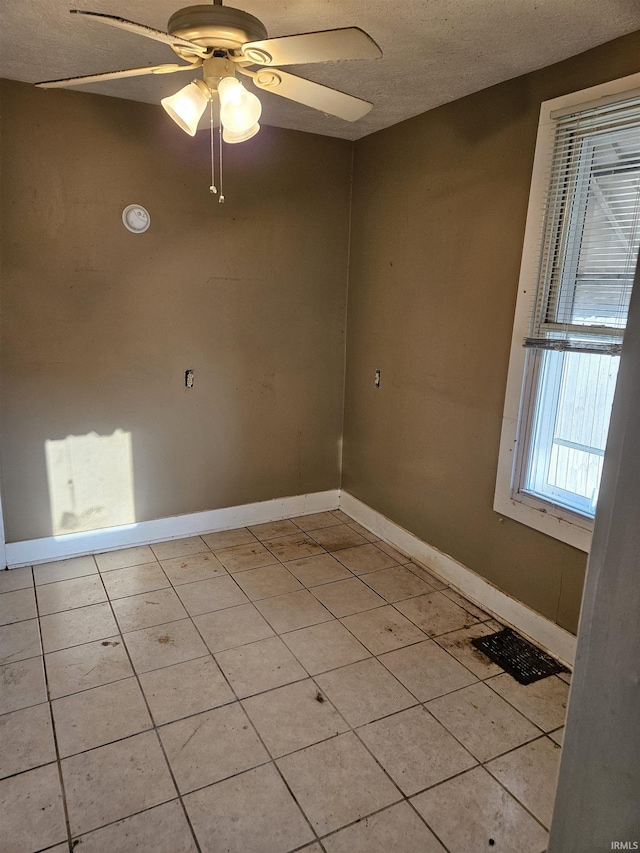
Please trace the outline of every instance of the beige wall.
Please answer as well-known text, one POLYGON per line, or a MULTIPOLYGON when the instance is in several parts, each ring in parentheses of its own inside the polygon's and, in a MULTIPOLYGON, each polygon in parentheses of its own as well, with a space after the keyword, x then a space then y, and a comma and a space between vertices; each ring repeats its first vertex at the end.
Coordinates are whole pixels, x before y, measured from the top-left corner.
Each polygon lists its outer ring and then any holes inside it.
MULTIPOLYGON (((47 92, 5 80, 0 89, 2 116, 2 471, 4 511, 8 542, 45 536, 53 532, 44 443, 94 433, 108 438, 118 429, 131 434, 135 520, 144 520, 338 487, 343 396, 345 298, 352 143, 266 127, 256 139, 227 151, 224 207, 209 195, 208 135, 190 139, 173 124, 160 107, 75 92, 47 92), (121 210, 132 201, 147 206, 153 223, 147 234, 131 235, 121 224, 121 210), (195 389, 184 389, 184 370, 196 369, 195 389)), ((77 488, 83 471, 69 474, 77 488)), ((73 464, 91 465, 79 453, 73 464)))
POLYGON ((576 630, 586 559, 583 553, 493 512, 492 506, 508 358, 540 101, 640 70, 640 32, 564 62, 480 92, 363 139, 355 147, 349 299, 343 486, 357 497, 562 626, 576 630), (374 389, 374 369, 382 369, 382 388, 374 389))

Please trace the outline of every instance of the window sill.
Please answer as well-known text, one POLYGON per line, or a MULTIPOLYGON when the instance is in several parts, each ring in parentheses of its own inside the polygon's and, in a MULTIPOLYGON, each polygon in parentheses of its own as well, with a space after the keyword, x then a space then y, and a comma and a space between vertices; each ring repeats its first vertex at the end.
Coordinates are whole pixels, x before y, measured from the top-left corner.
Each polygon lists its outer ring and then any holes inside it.
POLYGON ((503 495, 495 493, 493 509, 499 514, 508 517, 587 553, 590 551, 593 526, 593 520, 575 515, 551 504, 545 504, 525 495, 519 495, 517 499, 509 495, 503 495))

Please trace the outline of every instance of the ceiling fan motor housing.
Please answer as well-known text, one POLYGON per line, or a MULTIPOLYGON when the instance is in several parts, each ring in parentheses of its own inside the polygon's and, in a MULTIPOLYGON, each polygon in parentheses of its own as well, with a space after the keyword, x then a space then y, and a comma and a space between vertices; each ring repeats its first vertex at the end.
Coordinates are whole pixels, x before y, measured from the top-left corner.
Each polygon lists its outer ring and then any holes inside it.
MULTIPOLYGON (((244 43, 267 39, 267 30, 259 19, 244 11, 220 5, 194 5, 179 10, 170 17, 167 27, 169 34, 181 37, 204 47, 218 48, 230 51, 239 50, 244 43)), ((189 58, 188 49, 184 49, 175 44, 172 48, 181 58, 189 58)))

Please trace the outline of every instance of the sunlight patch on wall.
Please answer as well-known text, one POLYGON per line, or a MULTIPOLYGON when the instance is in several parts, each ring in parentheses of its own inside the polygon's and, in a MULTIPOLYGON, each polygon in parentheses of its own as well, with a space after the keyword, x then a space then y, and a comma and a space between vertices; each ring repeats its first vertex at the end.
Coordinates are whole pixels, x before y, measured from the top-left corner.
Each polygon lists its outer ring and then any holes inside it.
POLYGON ((81 436, 68 435, 65 439, 45 441, 45 450, 53 535, 92 530, 135 522, 131 433, 118 429, 111 435, 101 436, 94 432, 81 436))

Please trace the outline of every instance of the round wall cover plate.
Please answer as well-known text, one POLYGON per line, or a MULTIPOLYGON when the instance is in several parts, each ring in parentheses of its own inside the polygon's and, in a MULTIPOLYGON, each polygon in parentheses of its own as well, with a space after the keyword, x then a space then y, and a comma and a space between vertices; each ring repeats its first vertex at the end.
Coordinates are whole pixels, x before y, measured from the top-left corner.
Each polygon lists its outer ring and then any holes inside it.
POLYGON ((128 230, 134 233, 141 233, 147 230, 150 225, 150 216, 147 210, 139 204, 130 204, 124 210, 122 214, 122 219, 125 226, 128 230))

